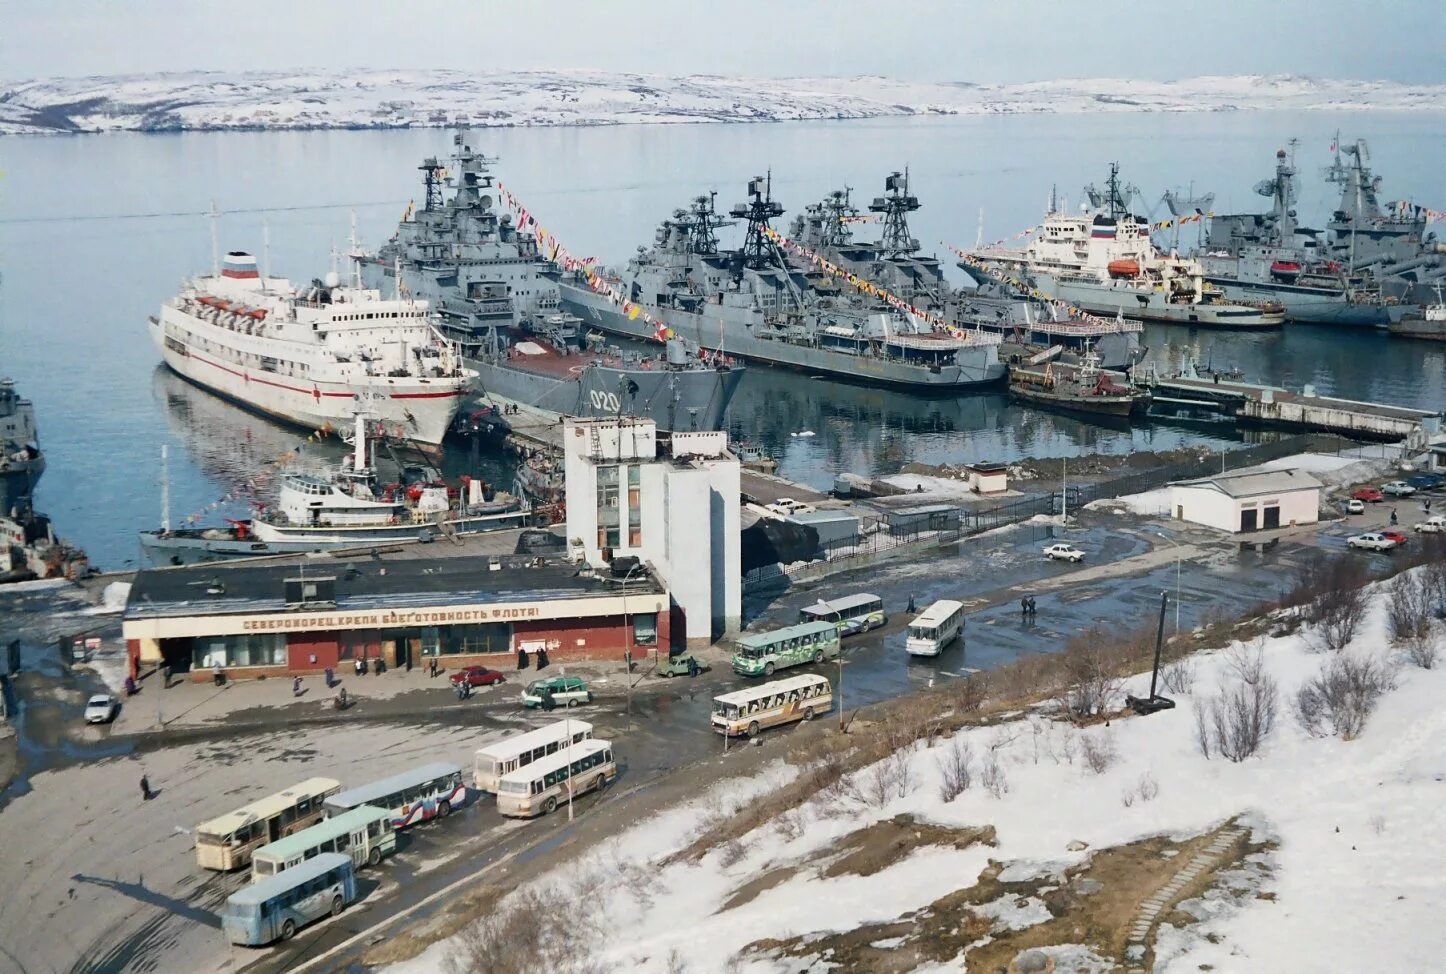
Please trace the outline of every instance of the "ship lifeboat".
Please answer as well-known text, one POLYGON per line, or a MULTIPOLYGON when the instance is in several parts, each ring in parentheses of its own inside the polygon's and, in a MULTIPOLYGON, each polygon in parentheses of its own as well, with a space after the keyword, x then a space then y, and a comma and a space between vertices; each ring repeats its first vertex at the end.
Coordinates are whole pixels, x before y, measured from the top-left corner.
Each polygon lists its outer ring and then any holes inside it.
POLYGON ((406 488, 406 495, 409 500, 415 503, 421 498, 424 488, 422 484, 412 484, 406 488))
POLYGON ((1112 278, 1131 278, 1140 275, 1140 266, 1137 260, 1131 259, 1119 259, 1110 262, 1107 266, 1107 271, 1112 278))
POLYGON ((1301 274, 1301 265, 1296 261, 1277 260, 1271 263, 1270 271, 1272 276, 1283 281, 1294 281, 1301 274))

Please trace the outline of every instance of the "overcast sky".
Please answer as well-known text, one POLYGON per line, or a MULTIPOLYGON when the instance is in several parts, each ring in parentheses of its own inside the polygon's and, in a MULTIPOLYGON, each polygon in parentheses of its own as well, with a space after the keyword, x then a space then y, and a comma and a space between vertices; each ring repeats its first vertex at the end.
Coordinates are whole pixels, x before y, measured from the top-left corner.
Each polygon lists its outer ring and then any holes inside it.
POLYGON ((1285 73, 1412 82, 1446 82, 1446 0, 933 0, 449 0, 0 0, 0 79, 198 70, 445 67, 472 71, 577 68, 667 74, 845 75, 877 74, 909 79, 1011 82, 1070 77, 1180 78, 1208 74, 1285 73))

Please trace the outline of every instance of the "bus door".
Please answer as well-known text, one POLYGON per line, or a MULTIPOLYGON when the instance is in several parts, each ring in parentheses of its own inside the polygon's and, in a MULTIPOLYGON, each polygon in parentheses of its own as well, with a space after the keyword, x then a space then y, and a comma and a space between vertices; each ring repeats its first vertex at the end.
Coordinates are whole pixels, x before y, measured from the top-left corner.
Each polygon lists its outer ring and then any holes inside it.
POLYGON ((268 843, 279 841, 283 836, 282 830, 281 815, 276 815, 269 819, 266 824, 268 837, 268 843))

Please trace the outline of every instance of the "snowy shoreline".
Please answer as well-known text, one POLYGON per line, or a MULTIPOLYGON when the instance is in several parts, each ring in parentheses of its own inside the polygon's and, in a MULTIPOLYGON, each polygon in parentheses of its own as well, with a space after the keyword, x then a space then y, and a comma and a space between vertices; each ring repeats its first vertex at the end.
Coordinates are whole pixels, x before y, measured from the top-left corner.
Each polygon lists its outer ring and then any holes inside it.
POLYGON ((199 72, 15 81, 0 86, 0 134, 430 128, 466 125, 477 127, 575 126, 828 120, 920 116, 970 116, 1036 113, 1330 110, 1446 111, 1446 85, 1410 85, 1393 82, 1316 79, 1285 75, 1202 77, 1165 82, 1118 79, 1076 79, 1020 84, 978 84, 966 82, 912 82, 876 77, 822 78, 674 77, 580 71, 546 71, 481 74, 444 70, 406 71, 371 70, 354 72, 199 72))

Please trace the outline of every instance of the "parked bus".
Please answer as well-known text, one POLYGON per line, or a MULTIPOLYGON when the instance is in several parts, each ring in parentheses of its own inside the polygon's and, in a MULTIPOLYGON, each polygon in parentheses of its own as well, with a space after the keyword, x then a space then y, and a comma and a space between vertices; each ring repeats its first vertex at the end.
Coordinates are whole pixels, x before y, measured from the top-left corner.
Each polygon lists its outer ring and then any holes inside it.
POLYGON ((910 622, 906 639, 906 650, 910 655, 935 657, 959 635, 964 626, 965 610, 963 603, 951 600, 939 600, 930 605, 925 611, 910 622))
POLYGON ((196 830, 196 846, 199 865, 204 868, 228 871, 249 865, 255 849, 306 828, 322 818, 324 800, 340 791, 340 782, 327 778, 312 778, 276 794, 199 825, 196 830))
POLYGON ((502 776, 497 784, 497 806, 500 813, 510 816, 531 817, 551 813, 560 803, 595 790, 600 790, 616 777, 617 770, 610 742, 594 738, 581 741, 502 776))
POLYGON ((802 623, 774 631, 751 634, 738 639, 739 650, 732 656, 732 669, 738 674, 748 676, 772 676, 775 670, 811 662, 817 663, 838 657, 839 651, 839 628, 832 620, 802 623))
POLYGON ((762 729, 785 723, 809 719, 830 709, 832 705, 832 690, 830 682, 821 674, 804 674, 715 697, 711 721, 714 731, 730 736, 746 735, 753 738, 762 729))
POLYGON ((887 621, 881 598, 873 594, 860 593, 828 601, 823 600, 800 611, 800 622, 833 621, 837 624, 840 635, 845 637, 884 626, 887 621))
POLYGON ((356 869, 366 865, 374 866, 396 850, 396 837, 389 810, 365 805, 351 811, 333 816, 277 842, 256 849, 252 858, 252 881, 256 882, 291 868, 324 853, 336 852, 349 855, 356 869))
POLYGON ((499 777, 554 753, 569 742, 576 743, 593 737, 593 727, 591 723, 579 720, 559 720, 554 723, 487 745, 476 752, 474 771, 474 786, 477 790, 496 793, 499 777))
POLYGON ((353 863, 349 856, 336 853, 324 853, 295 867, 243 888, 227 899, 221 917, 223 930, 231 943, 250 946, 262 946, 279 939, 288 940, 303 926, 328 915, 337 916, 357 898, 353 863))
POLYGON ((337 794, 326 801, 325 808, 328 817, 334 817, 364 805, 373 805, 390 811, 393 826, 398 829, 436 817, 447 817, 454 806, 462 803, 467 795, 460 766, 445 762, 434 762, 406 772, 337 794))

